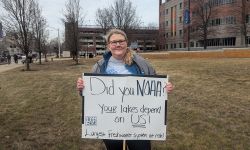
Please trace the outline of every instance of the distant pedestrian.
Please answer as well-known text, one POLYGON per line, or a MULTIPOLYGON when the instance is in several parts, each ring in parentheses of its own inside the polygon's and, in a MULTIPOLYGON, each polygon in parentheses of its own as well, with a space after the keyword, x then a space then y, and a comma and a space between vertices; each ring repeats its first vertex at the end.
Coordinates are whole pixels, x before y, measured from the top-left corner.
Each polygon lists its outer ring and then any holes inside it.
POLYGON ((7 56, 7 61, 9 65, 11 62, 11 55, 9 53, 7 56))
POLYGON ((18 58, 17 54, 15 54, 13 55, 14 59, 14 61, 17 65, 18 63, 18 58))

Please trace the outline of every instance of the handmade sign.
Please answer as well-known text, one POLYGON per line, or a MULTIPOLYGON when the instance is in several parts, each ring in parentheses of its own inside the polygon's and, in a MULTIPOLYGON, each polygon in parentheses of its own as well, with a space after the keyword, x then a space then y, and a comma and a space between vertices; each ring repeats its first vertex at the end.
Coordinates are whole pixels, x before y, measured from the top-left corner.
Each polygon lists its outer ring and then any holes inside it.
POLYGON ((165 140, 166 136, 166 123, 167 95, 165 87, 168 79, 166 76, 140 76, 118 75, 111 75, 89 74, 84 73, 83 78, 85 83, 85 87, 83 91, 83 103, 82 126, 82 138, 105 139, 130 140, 165 140))

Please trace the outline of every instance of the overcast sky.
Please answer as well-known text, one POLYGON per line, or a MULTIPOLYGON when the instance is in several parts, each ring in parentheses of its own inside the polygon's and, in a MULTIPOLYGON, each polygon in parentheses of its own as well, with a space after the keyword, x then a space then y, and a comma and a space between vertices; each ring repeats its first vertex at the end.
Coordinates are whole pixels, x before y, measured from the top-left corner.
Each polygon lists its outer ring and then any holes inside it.
MULTIPOLYGON (((62 23, 59 18, 63 18, 63 11, 65 8, 65 4, 67 0, 39 0, 40 5, 41 5, 44 17, 46 18, 50 27, 59 28, 60 28, 60 33, 61 37, 64 29, 64 28, 62 23)), ((149 23, 153 23, 157 25, 158 27, 159 9, 159 1, 157 0, 130 0, 132 3, 136 8, 138 16, 140 17, 142 21, 145 26, 149 24, 149 23)), ((95 13, 98 8, 105 8, 109 6, 114 3, 115 0, 79 0, 81 1, 82 13, 85 14, 85 24, 95 25, 95 13)), ((52 29, 50 29, 50 38, 55 38, 57 35, 57 31, 52 29)))

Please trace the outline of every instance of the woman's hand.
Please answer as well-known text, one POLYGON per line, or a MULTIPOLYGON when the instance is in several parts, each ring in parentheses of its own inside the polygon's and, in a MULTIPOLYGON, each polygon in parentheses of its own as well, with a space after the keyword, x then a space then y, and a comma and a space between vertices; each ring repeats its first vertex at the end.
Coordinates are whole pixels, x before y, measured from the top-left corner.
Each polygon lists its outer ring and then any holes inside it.
POLYGON ((84 88, 84 82, 82 78, 78 78, 77 83, 77 88, 80 93, 84 88))
POLYGON ((171 82, 168 82, 166 85, 166 89, 167 93, 170 93, 174 88, 174 87, 171 82))

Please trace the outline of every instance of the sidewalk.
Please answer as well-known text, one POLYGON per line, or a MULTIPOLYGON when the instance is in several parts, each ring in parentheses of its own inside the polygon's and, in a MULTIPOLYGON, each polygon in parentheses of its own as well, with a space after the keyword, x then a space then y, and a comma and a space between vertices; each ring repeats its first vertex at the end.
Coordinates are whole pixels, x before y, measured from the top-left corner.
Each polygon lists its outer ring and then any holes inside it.
POLYGON ((16 65, 13 61, 11 64, 1 64, 0 67, 0 74, 1 72, 5 72, 5 71, 13 69, 19 67, 23 66, 24 65, 20 62, 17 64, 16 65))
MULTIPOLYGON (((19 58, 18 63, 19 64, 15 64, 13 59, 11 62, 11 64, 0 64, 0 74, 1 72, 5 72, 5 71, 13 69, 18 67, 22 67, 26 64, 22 64, 21 60, 19 58)), ((53 61, 56 61, 69 60, 73 58, 53 58, 53 61)), ((39 63, 39 60, 35 61, 37 62, 33 62, 35 63, 39 63)), ((51 61, 51 58, 48 58, 48 61, 51 61)), ((42 58, 42 62, 44 62, 44 58, 42 58)))

